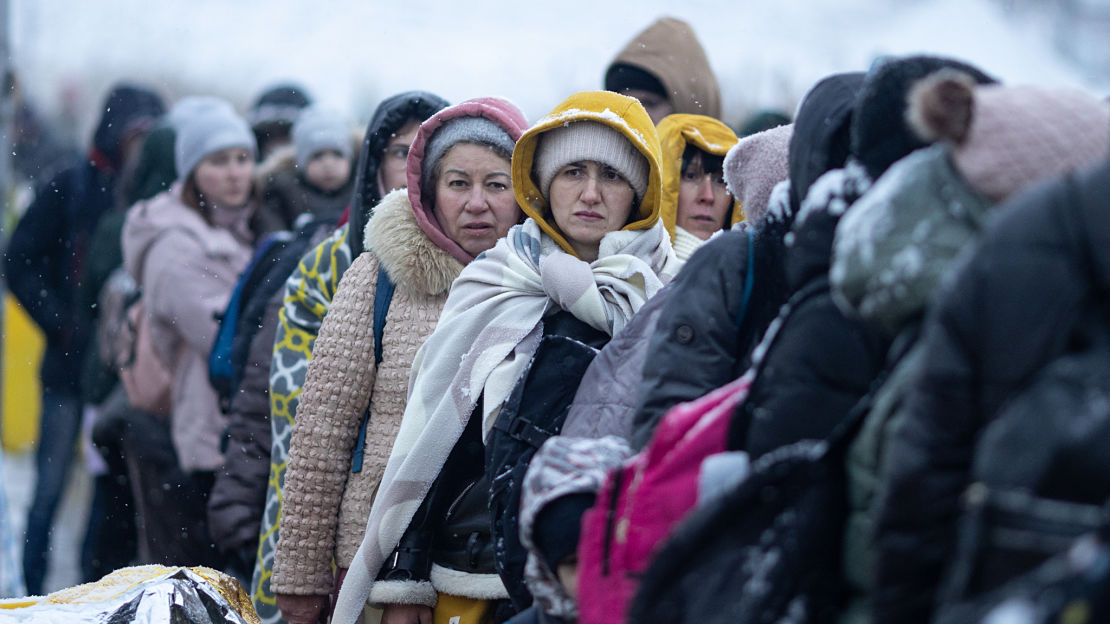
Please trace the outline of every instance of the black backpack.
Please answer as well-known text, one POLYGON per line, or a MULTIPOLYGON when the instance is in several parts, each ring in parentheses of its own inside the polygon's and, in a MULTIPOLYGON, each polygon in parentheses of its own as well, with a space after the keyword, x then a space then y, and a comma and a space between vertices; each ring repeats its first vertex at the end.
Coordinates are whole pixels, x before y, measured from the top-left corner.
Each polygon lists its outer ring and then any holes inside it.
POLYGON ((527 551, 520 542, 519 531, 520 503, 524 476, 532 457, 548 438, 559 434, 584 373, 608 337, 578 321, 564 311, 545 319, 545 334, 526 372, 517 383, 498 416, 486 442, 486 477, 491 485, 489 505, 497 570, 516 609, 523 610, 532 603, 532 597, 523 580, 527 551))
POLYGON ((1079 536, 1098 530, 1105 520, 1103 505, 1110 497, 1110 333, 1101 318, 1084 324, 1083 348, 1058 358, 1039 371, 1025 389, 1011 398, 984 430, 977 443, 971 474, 972 482, 964 496, 964 509, 955 556, 942 594, 940 613, 956 612, 1066 550, 1079 536))

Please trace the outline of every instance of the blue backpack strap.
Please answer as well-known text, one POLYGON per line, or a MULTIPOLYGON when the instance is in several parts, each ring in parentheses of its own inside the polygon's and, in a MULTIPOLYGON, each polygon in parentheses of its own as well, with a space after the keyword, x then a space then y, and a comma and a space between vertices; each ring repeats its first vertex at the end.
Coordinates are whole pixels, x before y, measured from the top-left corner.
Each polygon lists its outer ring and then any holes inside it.
MULTIPOLYGON (((382 344, 386 319, 394 292, 395 286, 385 269, 379 266, 378 276, 375 293, 373 322, 375 367, 379 366, 383 359, 383 349, 382 344)), ((352 473, 361 472, 367 427, 370 417, 369 405, 363 414, 358 435, 352 457, 352 473)))
POLYGON ((754 245, 754 235, 753 231, 749 226, 746 230, 748 241, 748 256, 745 281, 740 310, 737 319, 737 326, 742 324, 749 304, 753 289, 754 279, 755 250, 754 245))

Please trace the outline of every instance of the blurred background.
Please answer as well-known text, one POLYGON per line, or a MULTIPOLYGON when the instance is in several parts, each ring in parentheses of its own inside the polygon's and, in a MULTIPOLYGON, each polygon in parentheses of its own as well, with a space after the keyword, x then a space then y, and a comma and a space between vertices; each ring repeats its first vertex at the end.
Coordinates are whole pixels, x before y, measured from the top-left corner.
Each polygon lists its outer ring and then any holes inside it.
MULTIPOLYGON (((304 85, 316 100, 346 112, 353 121, 365 122, 381 98, 409 88, 427 89, 454 101, 481 95, 501 95, 515 101, 533 121, 573 91, 600 88, 605 66, 633 35, 662 15, 676 16, 693 25, 719 79, 723 98, 723 120, 735 129, 757 110, 776 109, 790 113, 812 83, 830 72, 865 69, 881 56, 924 52, 964 58, 1006 82, 1072 86, 1107 95, 1110 89, 1110 0, 689 0, 681 4, 659 0, 566 0, 532 3, 486 0, 456 3, 422 0, 386 3, 361 0, 0 0, 0 76, 7 76, 0 97, 0 246, 33 193, 35 175, 14 175, 13 165, 27 154, 13 150, 8 132, 16 101, 28 105, 50 130, 54 149, 82 151, 111 84, 126 79, 147 84, 171 101, 187 94, 218 94, 244 112, 259 92, 278 82, 293 81, 304 85)), ((22 524, 33 481, 32 455, 37 429, 39 390, 36 330, 7 297, 2 311, 1 437, 6 461, 0 464, 8 507, 0 510, 0 539, 22 544, 22 524)), ((76 583, 76 561, 89 493, 87 473, 76 470, 60 516, 47 591, 76 583)))

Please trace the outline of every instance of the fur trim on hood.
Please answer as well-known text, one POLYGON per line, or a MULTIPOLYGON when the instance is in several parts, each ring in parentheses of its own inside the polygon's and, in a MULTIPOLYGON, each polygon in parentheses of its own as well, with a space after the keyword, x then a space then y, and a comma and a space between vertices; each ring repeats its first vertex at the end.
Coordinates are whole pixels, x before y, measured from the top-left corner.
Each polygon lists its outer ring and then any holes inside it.
POLYGON ((366 249, 376 255, 380 263, 395 283, 412 291, 434 296, 445 293, 462 270, 463 264, 445 250, 435 244, 422 230, 417 222, 406 190, 398 189, 386 195, 375 210, 364 231, 364 244, 366 249))
POLYGON ((433 206, 421 196, 421 176, 423 169, 426 144, 436 130, 449 120, 461 117, 481 117, 491 120, 506 131, 513 141, 517 141, 527 126, 527 121, 523 113, 512 103, 502 98, 486 97, 472 99, 444 109, 433 115, 421 125, 409 151, 406 174, 408 184, 407 193, 416 222, 431 241, 463 264, 467 264, 475 258, 444 233, 434 214, 433 206))

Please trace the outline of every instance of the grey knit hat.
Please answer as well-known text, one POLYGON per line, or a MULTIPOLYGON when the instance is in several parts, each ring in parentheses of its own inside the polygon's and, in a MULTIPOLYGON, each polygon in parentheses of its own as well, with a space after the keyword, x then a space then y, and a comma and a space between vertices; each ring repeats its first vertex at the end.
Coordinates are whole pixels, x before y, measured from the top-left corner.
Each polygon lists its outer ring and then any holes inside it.
POLYGON ((305 168, 314 155, 324 150, 335 150, 347 159, 351 159, 352 145, 350 132, 341 114, 335 111, 313 106, 304 110, 297 119, 292 128, 292 140, 296 154, 296 166, 301 169, 305 168))
POLYGON ((550 185, 557 172, 567 164, 580 161, 595 161, 611 167, 621 174, 633 188, 637 200, 642 199, 647 189, 650 167, 647 160, 623 134, 607 125, 591 121, 578 121, 551 130, 541 135, 533 159, 535 176, 544 197, 549 198, 550 185))
POLYGON ((206 156, 224 149, 238 147, 248 149, 253 156, 258 152, 254 135, 245 121, 230 109, 219 106, 206 106, 184 120, 178 129, 175 144, 175 162, 179 178, 186 179, 206 156))
POLYGON ((228 101, 214 96, 196 95, 190 95, 182 98, 173 104, 165 117, 165 123, 177 133, 192 117, 203 114, 208 108, 219 108, 234 115, 234 108, 228 101))
POLYGON ((493 121, 484 117, 472 116, 453 117, 435 130, 426 144, 421 172, 421 190, 424 195, 433 196, 433 174, 439 162, 450 148, 461 142, 475 143, 492 147, 503 156, 510 160, 514 148, 515 142, 505 129, 493 121))

